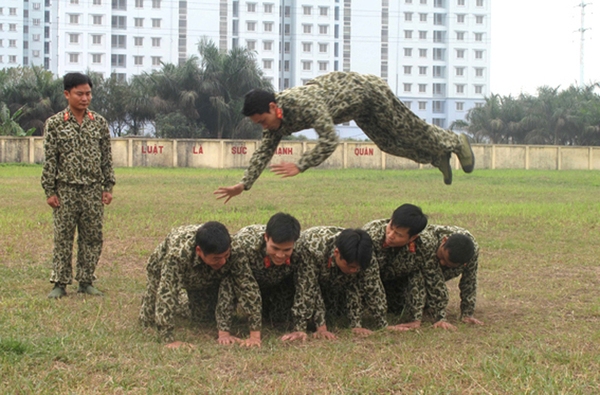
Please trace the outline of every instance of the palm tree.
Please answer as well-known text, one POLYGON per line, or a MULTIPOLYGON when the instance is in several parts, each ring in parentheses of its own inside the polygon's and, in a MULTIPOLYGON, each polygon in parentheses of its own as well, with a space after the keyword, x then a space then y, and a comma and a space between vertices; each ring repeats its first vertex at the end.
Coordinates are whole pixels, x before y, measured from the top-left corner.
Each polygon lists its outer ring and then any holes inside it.
POLYGON ((19 125, 18 120, 23 114, 23 108, 20 108, 11 115, 8 106, 4 103, 0 101, 0 135, 7 136, 14 136, 18 137, 31 136, 35 132, 35 128, 32 128, 26 131, 19 125))

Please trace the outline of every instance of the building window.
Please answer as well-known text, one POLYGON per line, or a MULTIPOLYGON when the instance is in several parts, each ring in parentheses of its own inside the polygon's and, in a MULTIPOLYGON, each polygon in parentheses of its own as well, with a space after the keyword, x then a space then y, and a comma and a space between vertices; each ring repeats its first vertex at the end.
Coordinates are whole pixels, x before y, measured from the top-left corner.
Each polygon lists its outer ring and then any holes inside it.
POLYGON ((483 59, 483 50, 475 50, 475 58, 478 59, 483 59))
POLYGON ((139 47, 143 46, 143 37, 134 37, 134 46, 139 47))
POLYGON ((40 51, 38 50, 33 50, 32 52, 32 56, 35 58, 39 58, 40 56, 40 51))
POLYGON ((412 17, 413 13, 411 12, 404 12, 404 21, 408 22, 412 21, 412 17))
POLYGON ((264 31, 267 32, 271 32, 273 31, 273 27, 274 23, 272 22, 265 22, 263 23, 264 31))
POLYGON ((483 33, 474 33, 475 37, 475 41, 478 42, 482 42, 483 40, 483 33))
POLYGON ((412 30, 404 30, 404 38, 407 39, 412 39, 412 30))
POLYGON ((427 84, 418 84, 418 87, 419 93, 426 93, 427 91, 427 84))
POLYGON ((445 31, 434 31, 434 36, 433 41, 436 43, 443 43, 445 40, 445 31))
POLYGON ((445 84, 435 83, 432 86, 434 95, 444 95, 445 93, 445 84))
POLYGON ((465 22, 465 14, 457 14, 457 23, 464 24, 465 22))
POLYGON ((445 49, 443 48, 434 48, 433 51, 433 60, 444 60, 445 58, 445 49))
POLYGON ((33 34, 32 36, 32 40, 36 42, 39 42, 41 39, 41 35, 39 34, 33 34))
POLYGON ((464 94, 464 90, 465 86, 464 84, 457 84, 456 87, 456 93, 459 94, 464 94))
POLYGON ((112 9, 115 10, 125 10, 127 9, 126 4, 127 4, 127 0, 112 0, 112 9))
POLYGON ((476 23, 477 24, 483 24, 484 18, 484 16, 478 15, 476 17, 475 15, 476 23))
POLYGON ((151 38, 152 42, 152 47, 160 47, 161 45, 161 38, 159 37, 153 37, 151 38))
POLYGON ((159 18, 152 18, 152 28, 160 28, 161 26, 161 19, 159 18))
POLYGON ((475 90, 475 94, 483 94, 483 86, 481 85, 476 85, 474 86, 475 90))
POLYGON ((126 49, 126 36, 124 35, 112 35, 111 38, 111 47, 114 48, 119 48, 126 49))
POLYGON ((319 61, 319 71, 328 71, 328 62, 326 61, 319 61))
POLYGON ((111 56, 111 66, 114 67, 126 67, 126 55, 118 54, 114 54, 112 55, 111 56))
POLYGON ((463 49, 456 49, 456 57, 459 59, 464 59, 465 50, 463 49))
POLYGON ((412 102, 410 101, 404 101, 403 104, 404 104, 406 108, 411 109, 412 105, 412 102))
POLYGON ((9 24, 9 31, 11 31, 16 32, 17 30, 17 25, 15 24, 9 24))
POLYGON ((427 38, 427 31, 419 31, 419 39, 422 40, 426 40, 427 38))
POLYGON ((144 0, 135 0, 135 8, 143 8, 143 4, 144 0))
POLYGON ((465 67, 456 67, 455 70, 455 75, 458 76, 464 76, 464 73, 465 67))
POLYGON ((247 3, 247 12, 251 13, 255 13, 256 11, 256 3, 247 3))
POLYGON ((419 49, 419 57, 422 58, 427 58, 427 49, 419 49))
POLYGON ((285 6, 284 9, 284 16, 286 17, 290 17, 291 13, 291 7, 289 6, 285 6))
POLYGON ((421 110, 427 110, 427 102, 425 101, 419 101, 418 104, 418 109, 421 110))
POLYGON ((102 54, 92 54, 92 63, 95 64, 101 64, 102 62, 102 54))
MULTIPOLYGON (((69 14, 69 23, 72 24, 79 24, 79 14, 69 14)), ((38 20, 38 26, 39 24, 39 18, 38 20)), ((35 19, 34 21, 34 26, 35 24, 35 19)))
POLYGON ((445 14, 437 13, 435 13, 434 16, 434 25, 441 25, 441 26, 445 25, 445 14))
POLYGON ((137 66, 142 66, 143 64, 143 56, 134 56, 134 65, 137 66))
POLYGON ((272 51, 273 49, 273 41, 264 41, 263 44, 263 50, 268 51, 272 51))
POLYGON ((285 24, 284 27, 284 34, 287 36, 291 35, 290 34, 291 29, 290 28, 290 24, 285 24))
POLYGON ((92 36, 92 44, 97 45, 101 45, 102 43, 102 35, 94 34, 92 36))
POLYGON ((263 4, 264 9, 264 13, 268 13, 269 14, 273 13, 273 4, 265 4, 267 3, 263 4))
POLYGON ((8 63, 17 63, 17 56, 15 55, 9 55, 8 59, 8 63))
POLYGON ((428 14, 426 13, 421 13, 420 12, 419 17, 420 22, 427 22, 427 18, 428 14))
POLYGON ((427 66, 419 66, 419 75, 427 75, 427 66))
POLYGON ((465 0, 457 0, 457 5, 460 6, 465 6, 465 0))
POLYGON ((10 39, 8 40, 9 42, 9 47, 14 48, 16 48, 17 47, 16 43, 18 42, 14 39, 10 39))
POLYGON ((274 60, 268 59, 263 59, 263 69, 268 70, 272 69, 273 61, 274 60))
POLYGON ((93 0, 92 4, 94 5, 101 6, 102 4, 102 0, 93 0))
POLYGON ((160 9, 161 7, 161 0, 152 0, 152 8, 155 9, 160 9))
POLYGON ((404 92, 411 92, 412 84, 408 83, 404 83, 403 86, 404 92))
POLYGON ((306 34, 311 34, 312 32, 312 25, 310 24, 303 24, 303 33, 306 34))
POLYGON ((412 48, 404 48, 404 56, 407 57, 411 57, 412 55, 412 48))
POLYGON ((41 8, 41 3, 33 3, 33 10, 40 10, 41 8))
POLYGON ((319 46, 319 53, 327 53, 328 51, 328 44, 324 43, 320 43, 319 46))
POLYGON ((320 6, 319 8, 319 12, 320 16, 328 16, 328 13, 329 7, 320 6))
POLYGON ((256 22, 249 22, 251 21, 247 22, 247 31, 255 31, 256 29, 256 22))
POLYGON ((432 112, 435 113, 442 113, 446 110, 443 109, 445 108, 444 103, 443 101, 433 101, 432 104, 432 112))
POLYGON ((420 0, 420 4, 425 5, 427 4, 427 0, 420 0))
POLYGON ((79 34, 69 34, 69 43, 72 44, 78 44, 79 42, 79 34))
POLYGON ((406 75, 410 75, 412 71, 412 66, 403 66, 404 74, 406 75))
POLYGON ((482 68, 475 68, 475 71, 476 77, 483 77, 484 71, 484 69, 482 68))
POLYGON ((161 64, 161 57, 159 56, 152 56, 151 58, 152 62, 152 66, 160 66, 161 64))
POLYGON ((412 0, 405 0, 405 4, 412 4, 412 0))
POLYGON ((111 24, 113 28, 118 29, 126 29, 126 17, 124 16, 112 16, 111 24))
POLYGON ((445 128, 445 120, 442 118, 432 118, 432 124, 437 126, 441 128, 445 128))
POLYGON ((246 46, 248 50, 255 50, 256 48, 256 41, 254 40, 246 40, 246 46))
POLYGON ((290 42, 285 42, 284 45, 284 53, 289 54, 291 50, 291 47, 290 42))
POLYGON ((302 6, 303 11, 303 15, 311 15, 312 11, 312 6, 302 6))
POLYGON ((456 40, 459 41, 464 41, 465 33, 466 32, 456 32, 456 40))
POLYGON ((304 42, 303 44, 302 42, 303 52, 308 53, 310 53, 312 50, 312 43, 308 42, 304 42))
POLYGON ((325 35, 328 34, 328 25, 319 25, 319 34, 325 35))
POLYGON ((442 8, 446 5, 444 5, 444 0, 434 0, 434 7, 441 8, 442 8))
POLYGON ((308 71, 312 70, 312 61, 302 61, 302 68, 304 71, 308 71))
POLYGON ((456 105, 456 111, 464 111, 464 102, 457 102, 455 103, 456 105))
POLYGON ((79 54, 77 53, 69 53, 69 63, 74 64, 78 63, 79 61, 79 54))
POLYGON ((485 103, 477 102, 479 103, 475 103, 475 108, 479 108, 483 107, 485 103))
POLYGON ((17 14, 17 9, 14 7, 10 7, 9 10, 9 15, 12 16, 16 16, 17 14))
POLYGON ((484 5, 484 1, 482 0, 476 0, 476 6, 479 7, 483 7, 484 5))
POLYGON ((101 15, 93 15, 92 18, 93 25, 102 25, 102 20, 103 16, 101 15))
POLYGON ((138 28, 144 27, 143 26, 143 24, 144 18, 134 18, 134 26, 138 28))

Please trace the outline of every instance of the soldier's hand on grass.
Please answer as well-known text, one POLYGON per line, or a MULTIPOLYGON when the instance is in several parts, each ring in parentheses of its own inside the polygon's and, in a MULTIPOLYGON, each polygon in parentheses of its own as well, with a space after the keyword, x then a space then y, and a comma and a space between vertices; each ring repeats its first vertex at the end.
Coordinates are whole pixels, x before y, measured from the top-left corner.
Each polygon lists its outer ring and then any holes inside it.
POLYGON ((365 328, 352 328, 352 330, 353 334, 354 334, 361 337, 367 337, 373 334, 373 331, 370 330, 365 328))
POLYGON ((51 195, 47 200, 47 204, 51 206, 52 208, 56 208, 60 207, 60 202, 57 195, 51 195))
POLYGON ((112 199, 112 193, 108 192, 103 192, 102 195, 102 203, 106 205, 108 205, 111 203, 112 199))
POLYGON ((479 325, 483 325, 485 324, 481 321, 471 316, 467 317, 463 317, 462 319, 462 322, 470 324, 479 325))
POLYGON ((246 339, 240 341, 240 345, 243 347, 261 347, 261 336, 260 331, 251 331, 250 334, 250 338, 246 339))
POLYGON ((336 335, 331 332, 327 331, 327 329, 326 324, 322 326, 317 328, 316 332, 314 334, 313 332, 313 337, 317 339, 320 338, 328 340, 334 340, 336 339, 336 335))
POLYGON ((436 328, 442 328, 442 329, 455 331, 457 329, 456 326, 455 326, 451 324, 446 321, 441 320, 433 324, 433 327, 436 328))
POLYGON ((407 331, 420 328, 421 322, 422 321, 412 321, 414 322, 405 323, 387 327, 388 330, 397 331, 407 331))
POLYGON ((217 340, 219 345, 229 345, 237 343, 239 343, 242 341, 241 339, 231 335, 229 332, 225 331, 219 331, 218 334, 218 338, 217 340))
POLYGON ((176 341, 165 345, 165 348, 172 349, 177 349, 181 348, 194 349, 196 348, 196 346, 190 343, 183 342, 179 341, 176 341))
POLYGON ((244 185, 241 183, 236 184, 236 185, 228 187, 220 187, 212 193, 216 195, 218 200, 225 198, 224 204, 226 204, 231 198, 241 194, 244 190, 244 185))
POLYGON ((287 162, 283 162, 279 164, 274 164, 270 166, 271 171, 279 175, 283 176, 283 178, 290 177, 294 176, 300 173, 300 171, 296 164, 287 162))
POLYGON ((281 340, 285 342, 286 341, 292 341, 301 340, 299 341, 305 342, 307 338, 307 334, 306 333, 301 331, 296 331, 298 332, 293 332, 285 335, 281 337, 281 340))

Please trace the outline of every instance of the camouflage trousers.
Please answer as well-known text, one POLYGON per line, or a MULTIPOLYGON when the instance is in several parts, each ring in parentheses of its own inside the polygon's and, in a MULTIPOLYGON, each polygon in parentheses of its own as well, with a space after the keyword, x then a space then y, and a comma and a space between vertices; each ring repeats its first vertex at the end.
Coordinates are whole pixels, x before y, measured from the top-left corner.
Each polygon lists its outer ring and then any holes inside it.
POLYGON ((431 164, 437 168, 442 157, 451 152, 459 152, 462 144, 459 138, 455 133, 427 123, 405 106, 396 96, 383 79, 373 76, 367 76, 362 98, 365 110, 353 119, 361 129, 382 151, 392 155, 410 159, 418 163, 431 164))
POLYGON ((54 238, 54 244, 52 270, 50 282, 54 283, 71 284, 73 279, 72 258, 75 233, 77 229, 77 244, 76 273, 75 280, 81 283, 92 283, 95 279, 94 273, 102 250, 103 238, 102 228, 104 207, 102 201, 102 188, 101 184, 85 185, 73 185, 60 183, 57 188, 57 192, 60 203, 59 207, 53 210, 54 238))

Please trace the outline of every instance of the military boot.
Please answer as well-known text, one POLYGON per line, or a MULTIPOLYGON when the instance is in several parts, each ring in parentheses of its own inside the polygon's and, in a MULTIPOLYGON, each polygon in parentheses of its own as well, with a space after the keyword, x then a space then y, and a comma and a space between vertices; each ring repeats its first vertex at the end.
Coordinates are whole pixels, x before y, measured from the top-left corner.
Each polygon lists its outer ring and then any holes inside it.
POLYGON ((64 296, 66 296, 66 292, 65 285, 59 283, 55 283, 54 287, 50 293, 48 294, 48 298, 53 299, 58 299, 64 296))
POLYGON ((97 289, 98 288, 93 287, 91 283, 80 283, 78 289, 77 293, 83 293, 96 296, 103 296, 103 293, 97 289))
POLYGON ((448 153, 441 156, 438 166, 439 170, 443 173, 444 181, 445 185, 451 185, 452 183, 452 171, 450 163, 451 153, 448 153))
POLYGON ((475 158, 469 141, 467 136, 462 133, 459 137, 462 143, 460 150, 456 153, 459 160, 462 168, 465 173, 470 173, 473 171, 475 163, 475 158))

